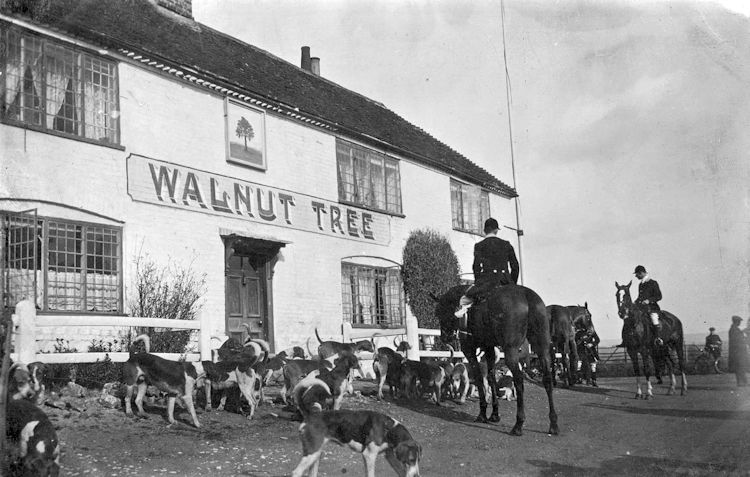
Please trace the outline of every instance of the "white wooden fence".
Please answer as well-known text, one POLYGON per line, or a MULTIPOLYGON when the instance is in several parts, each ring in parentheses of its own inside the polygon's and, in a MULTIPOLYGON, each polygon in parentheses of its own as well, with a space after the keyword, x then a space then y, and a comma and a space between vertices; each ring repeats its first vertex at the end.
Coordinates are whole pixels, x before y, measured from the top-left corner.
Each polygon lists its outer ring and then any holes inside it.
POLYGON ((25 300, 17 304, 13 320, 16 335, 14 340, 15 351, 11 356, 12 360, 27 363, 39 361, 45 363, 90 363, 104 360, 107 355, 112 362, 126 362, 130 356, 128 352, 38 353, 36 341, 37 329, 45 327, 79 326, 84 327, 106 326, 111 327, 150 327, 199 331, 199 352, 183 354, 177 353, 153 353, 166 359, 177 360, 184 356, 187 361, 212 360, 211 339, 207 317, 200 313, 197 320, 187 320, 99 315, 61 315, 57 314, 53 316, 37 315, 33 302, 25 300))
MULTIPOLYGON (((13 320, 15 331, 15 351, 11 356, 13 360, 28 363, 36 361, 46 363, 90 363, 104 360, 107 356, 114 362, 126 362, 130 356, 128 352, 39 353, 36 342, 37 330, 44 327, 94 327, 98 326, 117 327, 150 327, 172 329, 197 330, 199 337, 199 351, 194 353, 154 353, 167 359, 177 360, 183 357, 188 361, 209 361, 213 359, 212 338, 222 342, 222 337, 211 337, 208 317, 200 313, 197 320, 181 320, 154 318, 98 315, 37 315, 33 301, 25 300, 17 304, 13 320)), ((359 328, 354 328, 348 323, 342 324, 342 342, 350 342, 365 339, 400 336, 408 342, 411 348, 407 352, 407 358, 413 360, 424 358, 450 358, 450 352, 431 349, 436 337, 440 335, 440 330, 434 329, 419 328, 416 318, 410 315, 406 317, 405 327, 378 330, 359 328)), ((368 353, 363 353, 360 358, 364 361, 372 360, 373 356, 368 353)), ((465 360, 464 353, 456 351, 453 358, 465 360)), ((504 353, 496 348, 497 355, 503 359, 504 353)))

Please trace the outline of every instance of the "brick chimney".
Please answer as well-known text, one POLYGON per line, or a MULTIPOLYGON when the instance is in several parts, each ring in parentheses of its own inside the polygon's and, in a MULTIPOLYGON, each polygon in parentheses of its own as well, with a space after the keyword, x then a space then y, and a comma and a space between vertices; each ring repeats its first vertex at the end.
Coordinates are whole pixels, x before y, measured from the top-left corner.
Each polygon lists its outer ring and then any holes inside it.
POLYGON ((301 68, 307 71, 311 71, 311 67, 310 46, 301 46, 301 68))
POLYGON ((157 5, 180 15, 189 19, 193 19, 192 12, 192 0, 156 0, 157 5))

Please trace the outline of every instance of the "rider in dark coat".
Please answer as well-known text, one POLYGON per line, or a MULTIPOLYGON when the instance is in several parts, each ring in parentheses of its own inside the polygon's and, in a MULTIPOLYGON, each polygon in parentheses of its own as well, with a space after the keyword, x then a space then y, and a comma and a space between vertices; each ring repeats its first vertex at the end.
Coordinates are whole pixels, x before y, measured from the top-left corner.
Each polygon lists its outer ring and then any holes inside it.
POLYGON ((658 283, 649 277, 644 266, 638 265, 635 269, 634 274, 641 281, 639 285, 639 293, 635 303, 645 306, 652 322, 652 331, 656 337, 655 342, 660 345, 664 343, 659 336, 661 325, 659 321, 660 308, 657 302, 662 299, 662 295, 658 283))
POLYGON ((474 246, 474 256, 473 269, 475 281, 474 286, 467 290, 466 295, 460 299, 461 308, 455 315, 460 318, 464 316, 469 308, 476 298, 484 294, 496 286, 500 285, 515 284, 518 280, 520 269, 513 247, 509 242, 497 237, 499 226, 498 222, 494 218, 490 218, 485 221, 484 230, 486 237, 474 246))
POLYGON ((747 338, 744 332, 739 328, 742 318, 736 315, 732 317, 732 325, 729 331, 729 348, 728 365, 729 371, 735 373, 738 386, 747 386, 747 381, 746 374, 749 358, 748 359, 747 338))
POLYGON ((717 359, 721 356, 722 340, 718 335, 714 333, 715 329, 714 327, 709 327, 709 335, 705 339, 705 350, 712 356, 717 359))

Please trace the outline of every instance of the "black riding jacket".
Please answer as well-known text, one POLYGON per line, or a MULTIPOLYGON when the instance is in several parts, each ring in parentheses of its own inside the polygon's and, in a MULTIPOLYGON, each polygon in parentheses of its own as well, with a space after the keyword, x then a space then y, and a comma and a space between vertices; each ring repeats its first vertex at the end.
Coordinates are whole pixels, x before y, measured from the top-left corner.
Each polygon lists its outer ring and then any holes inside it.
POLYGON ((660 310, 660 306, 656 303, 662 299, 662 295, 658 283, 652 279, 640 282, 638 290, 638 297, 635 303, 641 303, 645 300, 649 301, 648 306, 650 310, 660 310))
POLYGON ((519 264, 516 257, 513 246, 507 241, 495 236, 489 236, 484 239, 475 245, 474 252, 473 273, 474 271, 475 286, 487 283, 493 283, 505 285, 512 283, 516 284, 519 276, 519 264))

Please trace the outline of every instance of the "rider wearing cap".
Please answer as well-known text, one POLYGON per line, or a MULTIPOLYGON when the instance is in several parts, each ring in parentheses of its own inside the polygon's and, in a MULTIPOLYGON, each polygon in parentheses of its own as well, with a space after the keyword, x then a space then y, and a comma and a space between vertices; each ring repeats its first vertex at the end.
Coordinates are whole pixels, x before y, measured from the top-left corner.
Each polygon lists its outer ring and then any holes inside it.
POLYGON ((712 356, 714 360, 718 360, 721 355, 722 341, 718 335, 714 333, 715 329, 714 327, 709 327, 709 335, 705 339, 705 350, 712 356))
POLYGON ((654 280, 650 278, 644 266, 638 265, 635 269, 634 274, 641 281, 638 288, 639 292, 638 297, 634 303, 644 305, 649 314, 652 324, 652 331, 656 337, 655 342, 659 345, 663 344, 663 340, 658 336, 661 329, 661 324, 659 321, 659 316, 660 308, 657 302, 662 299, 662 295, 658 283, 654 280))
POLYGON ((484 224, 485 238, 474 246, 474 256, 473 269, 475 281, 474 285, 470 287, 460 301, 461 308, 455 313, 456 317, 463 318, 476 297, 499 285, 516 284, 519 276, 519 265, 513 247, 509 242, 497 237, 499 226, 498 222, 493 218, 488 218, 484 224))

